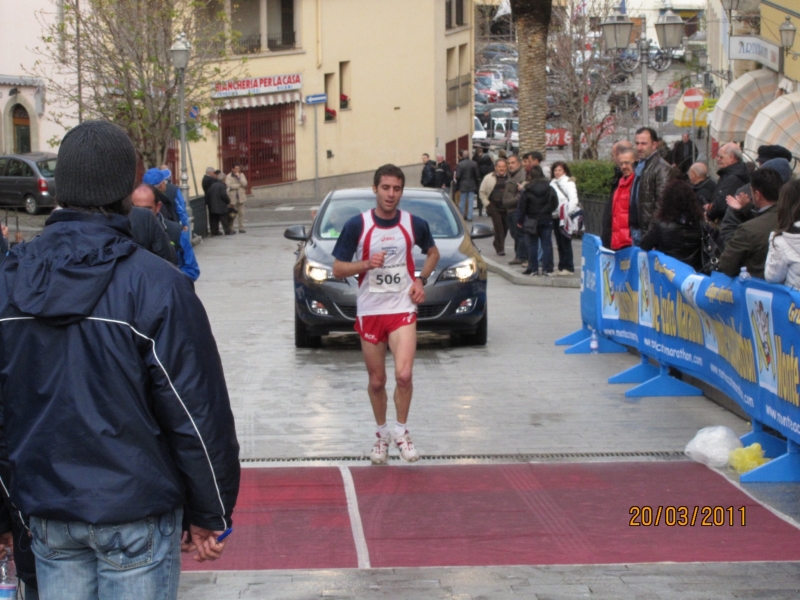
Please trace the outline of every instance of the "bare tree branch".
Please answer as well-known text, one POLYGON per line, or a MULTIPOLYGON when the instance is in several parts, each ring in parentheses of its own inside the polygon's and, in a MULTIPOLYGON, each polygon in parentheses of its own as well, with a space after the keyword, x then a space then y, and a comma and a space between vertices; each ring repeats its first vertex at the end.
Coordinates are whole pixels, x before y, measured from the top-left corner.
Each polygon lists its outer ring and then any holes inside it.
POLYGON ((184 32, 193 46, 185 77, 186 105, 200 108, 199 125, 211 128, 216 127, 209 118, 220 102, 210 98, 214 83, 244 74, 244 60, 231 57, 226 14, 219 0, 62 0, 60 11, 54 0, 53 10, 41 10, 37 15, 44 32, 33 50, 39 57, 28 73, 44 80, 52 103, 51 119, 66 129, 76 120, 80 102, 85 118, 110 120, 123 127, 128 133, 147 167, 164 163, 171 140, 177 135, 178 111, 178 82, 169 51, 178 33, 184 32), (80 74, 78 68, 78 52, 81 57, 80 74), (78 77, 83 89, 79 95, 78 77))

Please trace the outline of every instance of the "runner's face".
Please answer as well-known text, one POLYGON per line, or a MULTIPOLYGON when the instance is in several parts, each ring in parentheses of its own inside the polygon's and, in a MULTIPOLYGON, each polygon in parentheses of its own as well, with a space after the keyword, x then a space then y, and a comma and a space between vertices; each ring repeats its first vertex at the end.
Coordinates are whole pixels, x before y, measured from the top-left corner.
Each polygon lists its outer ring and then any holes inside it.
POLYGON ((403 192, 403 182, 397 177, 383 175, 378 186, 373 186, 373 191, 376 195, 377 206, 383 213, 393 213, 397 208, 403 192))

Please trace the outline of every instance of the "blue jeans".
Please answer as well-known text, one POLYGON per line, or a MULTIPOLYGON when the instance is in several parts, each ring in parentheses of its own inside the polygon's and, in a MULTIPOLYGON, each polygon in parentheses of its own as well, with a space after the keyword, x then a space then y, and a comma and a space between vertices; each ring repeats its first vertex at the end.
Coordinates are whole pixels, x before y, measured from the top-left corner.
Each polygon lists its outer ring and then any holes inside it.
POLYGON ((537 234, 533 235, 525 234, 526 240, 529 246, 528 271, 538 272, 539 264, 539 244, 541 244, 541 259, 543 272, 548 273, 552 273, 554 268, 553 261, 552 234, 553 228, 552 219, 546 217, 537 221, 537 234))
POLYGON ((634 246, 640 246, 641 241, 642 237, 642 230, 634 228, 631 228, 630 230, 632 242, 634 246))
POLYGON ((182 531, 182 507, 162 515, 133 522, 115 525, 92 525, 81 522, 69 522, 31 517, 32 544, 36 559, 37 578, 40 596, 45 599, 72 600, 137 600, 145 598, 155 600, 176 600, 181 567, 180 542, 182 531))
POLYGON ((515 259, 523 261, 527 260, 528 252, 524 234, 518 226, 519 217, 518 216, 518 211, 515 209, 508 212, 508 228, 512 238, 514 239, 515 259))
POLYGON ((473 216, 473 205, 475 196, 475 192, 465 192, 461 191, 460 194, 460 211, 463 216, 468 220, 472 220, 473 216), (465 202, 466 204, 466 212, 465 209, 465 202))

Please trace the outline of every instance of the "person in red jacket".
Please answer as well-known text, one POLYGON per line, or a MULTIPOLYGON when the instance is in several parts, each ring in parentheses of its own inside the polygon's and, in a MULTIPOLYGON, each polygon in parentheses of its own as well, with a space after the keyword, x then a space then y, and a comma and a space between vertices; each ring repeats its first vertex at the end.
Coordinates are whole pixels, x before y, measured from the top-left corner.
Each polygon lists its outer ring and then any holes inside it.
POLYGON ((604 244, 613 250, 618 250, 632 245, 632 241, 629 223, 630 196, 634 179, 633 167, 635 160, 635 154, 633 150, 627 149, 619 153, 617 161, 621 172, 621 176, 611 198, 611 225, 609 239, 603 239, 604 244))

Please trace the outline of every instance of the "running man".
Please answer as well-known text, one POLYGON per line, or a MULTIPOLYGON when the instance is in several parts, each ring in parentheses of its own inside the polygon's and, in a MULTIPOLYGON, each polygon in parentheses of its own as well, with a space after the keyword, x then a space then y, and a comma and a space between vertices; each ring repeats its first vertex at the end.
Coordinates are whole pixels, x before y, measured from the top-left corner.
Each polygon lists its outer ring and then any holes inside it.
POLYGON ((373 465, 387 464, 390 443, 393 439, 404 461, 411 462, 420 459, 406 426, 413 391, 412 370, 416 349, 416 329, 417 307, 425 298, 424 288, 440 257, 426 221, 397 209, 404 190, 405 176, 400 168, 390 164, 381 167, 375 172, 373 190, 376 196, 376 207, 352 218, 346 223, 333 251, 334 258, 333 275, 338 278, 357 276, 358 284, 356 330, 361 338, 362 351, 369 377, 368 393, 377 425, 377 438, 370 455, 373 465), (394 397, 397 422, 392 430, 387 422, 386 361, 387 345, 394 357, 396 386, 394 397), (415 266, 411 251, 416 244, 427 257, 419 276, 415 276, 415 266))

